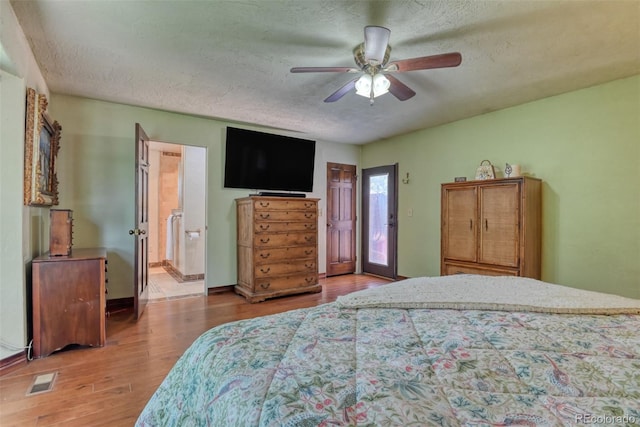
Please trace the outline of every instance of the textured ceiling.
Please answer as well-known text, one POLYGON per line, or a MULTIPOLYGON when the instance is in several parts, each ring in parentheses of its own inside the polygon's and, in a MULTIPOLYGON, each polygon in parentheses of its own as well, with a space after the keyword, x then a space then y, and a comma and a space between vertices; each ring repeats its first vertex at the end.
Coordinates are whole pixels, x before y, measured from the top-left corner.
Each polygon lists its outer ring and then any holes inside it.
POLYGON ((364 143, 464 118, 640 73, 640 1, 561 1, 477 0, 455 1, 328 1, 296 0, 176 1, 31 0, 11 2, 51 91, 61 93, 281 129, 302 137, 334 142, 364 143), (354 76, 338 73, 290 74, 289 69, 295 66, 354 66, 352 49, 363 40, 363 28, 367 25, 381 25, 391 29, 391 60, 457 51, 462 54, 462 64, 456 68, 416 71, 394 74, 418 94, 404 103, 389 94, 379 97, 371 107, 367 99, 351 93, 333 104, 322 101, 354 76))

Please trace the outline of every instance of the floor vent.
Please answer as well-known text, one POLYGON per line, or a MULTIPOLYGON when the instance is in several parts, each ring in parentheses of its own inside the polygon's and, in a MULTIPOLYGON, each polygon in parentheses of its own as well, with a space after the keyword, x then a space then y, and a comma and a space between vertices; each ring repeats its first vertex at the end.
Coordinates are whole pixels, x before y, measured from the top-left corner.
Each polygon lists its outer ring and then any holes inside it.
POLYGON ((52 391, 55 380, 57 376, 57 372, 51 373, 36 375, 33 382, 30 386, 26 394, 28 396, 47 392, 52 391))

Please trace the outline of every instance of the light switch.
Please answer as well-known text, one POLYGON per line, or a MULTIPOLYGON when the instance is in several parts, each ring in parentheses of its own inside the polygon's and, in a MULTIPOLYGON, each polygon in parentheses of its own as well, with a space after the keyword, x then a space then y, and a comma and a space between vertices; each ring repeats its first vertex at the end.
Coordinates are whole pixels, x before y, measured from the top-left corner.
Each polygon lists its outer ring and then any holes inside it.
POLYGON ((410 208, 408 210, 408 217, 412 217, 413 215, 413 210, 414 209, 410 208))

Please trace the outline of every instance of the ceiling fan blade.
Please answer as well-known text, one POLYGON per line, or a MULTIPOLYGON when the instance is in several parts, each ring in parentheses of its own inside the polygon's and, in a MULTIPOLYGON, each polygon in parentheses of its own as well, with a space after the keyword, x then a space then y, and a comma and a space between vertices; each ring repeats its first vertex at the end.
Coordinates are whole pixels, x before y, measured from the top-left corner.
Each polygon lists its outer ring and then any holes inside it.
POLYGON ((385 71, 395 72, 404 72, 408 71, 430 69, 450 67, 455 67, 461 64, 462 58, 460 53, 456 52, 448 53, 414 58, 394 61, 391 62, 385 67, 385 71))
POLYGON ((387 48, 390 36, 390 30, 384 27, 376 26, 366 26, 364 30, 364 56, 366 61, 373 65, 381 64, 384 58, 387 48))
POLYGON ((358 72, 361 70, 351 67, 294 67, 290 69, 290 73, 303 73, 324 72, 358 72))
POLYGON ((349 92, 354 89, 355 89, 355 84, 358 79, 359 78, 355 78, 347 83, 331 95, 324 100, 325 103, 334 102, 340 99, 349 92))
POLYGON ((389 92, 396 97, 399 101, 404 101, 412 97, 417 94, 411 89, 392 75, 385 74, 385 76, 390 82, 389 92))

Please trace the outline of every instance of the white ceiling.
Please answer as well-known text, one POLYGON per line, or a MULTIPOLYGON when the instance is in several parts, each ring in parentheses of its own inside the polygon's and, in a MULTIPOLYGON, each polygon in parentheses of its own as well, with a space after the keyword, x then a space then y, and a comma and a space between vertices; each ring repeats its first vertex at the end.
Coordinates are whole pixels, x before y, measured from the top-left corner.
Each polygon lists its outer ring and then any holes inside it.
POLYGON ((12 5, 52 93, 61 93, 293 131, 295 136, 333 142, 364 143, 480 114, 640 73, 640 0, 562 0, 366 1, 296 0, 122 1, 12 0, 12 5), (350 93, 334 104, 322 101, 354 76, 338 73, 290 74, 289 69, 295 66, 354 66, 352 49, 363 40, 363 28, 367 25, 381 25, 391 29, 391 60, 459 51, 463 62, 458 68, 416 71, 395 74, 418 94, 403 103, 389 94, 379 97, 371 107, 367 99, 350 93))

